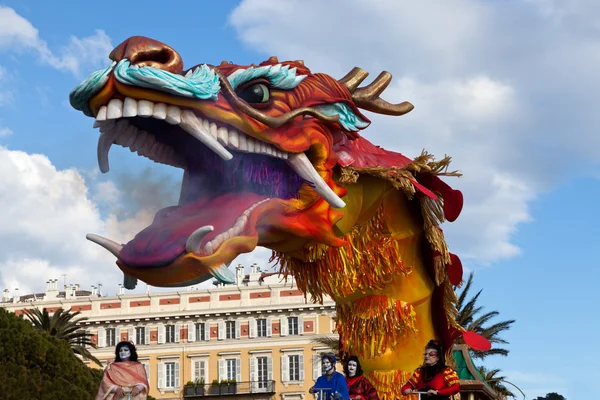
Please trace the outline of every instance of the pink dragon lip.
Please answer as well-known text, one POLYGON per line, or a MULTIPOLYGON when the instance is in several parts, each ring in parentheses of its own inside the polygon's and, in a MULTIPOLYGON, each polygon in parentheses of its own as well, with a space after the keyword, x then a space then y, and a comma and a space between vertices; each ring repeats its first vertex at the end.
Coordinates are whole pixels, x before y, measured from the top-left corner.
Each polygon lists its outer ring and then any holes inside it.
POLYGON ((140 232, 128 243, 123 247, 119 254, 120 261, 131 267, 155 267, 167 265, 186 252, 186 244, 189 238, 199 227, 212 226, 213 230, 205 234, 200 245, 204 252, 198 255, 210 254, 212 249, 208 250, 205 246, 216 238, 219 234, 223 234, 236 225, 236 220, 248 209, 253 205, 268 198, 268 196, 250 192, 228 193, 220 196, 202 198, 193 203, 175 208, 171 207, 165 212, 159 212, 152 224, 140 232))

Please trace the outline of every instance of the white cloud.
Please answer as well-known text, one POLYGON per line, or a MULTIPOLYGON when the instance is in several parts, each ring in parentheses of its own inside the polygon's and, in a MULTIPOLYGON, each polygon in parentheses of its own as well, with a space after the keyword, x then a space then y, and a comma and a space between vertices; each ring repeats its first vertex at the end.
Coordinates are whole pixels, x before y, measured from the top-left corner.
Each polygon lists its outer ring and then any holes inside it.
POLYGON ((83 38, 79 38, 74 36, 70 37, 69 42, 60 49, 59 54, 55 54, 48 46, 44 40, 40 38, 39 32, 29 21, 18 14, 11 8, 0 5, 0 50, 20 52, 27 51, 34 52, 41 62, 57 69, 69 71, 79 76, 83 67, 95 67, 107 62, 106 56, 113 47, 109 38, 103 30, 96 30, 94 34, 83 38))
POLYGON ((114 257, 98 246, 86 240, 85 235, 90 232, 117 238, 124 237, 131 238, 135 231, 127 232, 129 221, 125 221, 121 224, 112 217, 103 218, 96 203, 92 201, 86 183, 80 173, 73 169, 57 170, 46 156, 10 150, 0 146, 0 185, 3 189, 0 198, 0 282, 4 288, 12 289, 19 288, 21 294, 43 289, 45 280, 56 278, 60 279, 60 275, 67 274, 67 283, 80 283, 84 289, 101 281, 107 292, 116 293, 117 283, 122 282, 122 274, 115 264, 114 257))
POLYGON ((13 132, 12 130, 7 127, 0 127, 0 137, 5 136, 11 135, 13 132))
POLYGON ((593 106, 600 84, 596 77, 600 64, 597 41, 591 40, 590 31, 599 27, 594 25, 591 1, 537 1, 504 3, 469 0, 436 3, 436 8, 421 2, 381 0, 367 4, 361 1, 286 1, 284 7, 276 0, 244 0, 231 14, 230 22, 237 30, 239 38, 266 57, 275 54, 281 59, 303 59, 312 72, 323 72, 339 78, 356 65, 364 69, 374 77, 382 70, 390 71, 395 78, 382 97, 391 102, 411 101, 416 108, 404 117, 372 116, 373 124, 362 134, 376 144, 414 158, 424 148, 439 158, 447 154, 453 157, 452 169, 460 169, 464 177, 444 179, 452 186, 462 190, 465 196, 465 207, 457 222, 443 226, 453 250, 469 263, 485 264, 520 254, 520 250, 511 240, 520 225, 531 220, 528 205, 540 193, 577 173, 589 172, 589 167, 599 164, 600 120, 593 106))

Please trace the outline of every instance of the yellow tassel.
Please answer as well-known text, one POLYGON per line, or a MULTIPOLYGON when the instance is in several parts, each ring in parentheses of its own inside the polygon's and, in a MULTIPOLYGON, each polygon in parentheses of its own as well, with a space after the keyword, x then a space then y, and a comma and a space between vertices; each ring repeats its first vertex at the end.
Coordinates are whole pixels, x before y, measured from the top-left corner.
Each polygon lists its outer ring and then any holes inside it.
POLYGON ((390 349, 394 349, 399 339, 417 331, 415 327, 416 315, 412 306, 399 300, 393 300, 386 296, 368 296, 346 304, 338 304, 337 311, 338 319, 336 329, 340 336, 347 352, 358 355, 362 358, 372 358, 390 349))
POLYGON ((283 274, 293 274, 299 289, 311 295, 311 301, 322 303, 324 293, 334 298, 342 298, 351 294, 371 292, 385 288, 393 277, 400 273, 407 274, 411 272, 411 267, 403 264, 400 243, 388 235, 383 218, 383 214, 380 210, 370 221, 362 225, 355 227, 344 237, 348 244, 338 248, 328 247, 320 245, 305 249, 303 260, 274 252, 270 261, 277 260, 283 274))

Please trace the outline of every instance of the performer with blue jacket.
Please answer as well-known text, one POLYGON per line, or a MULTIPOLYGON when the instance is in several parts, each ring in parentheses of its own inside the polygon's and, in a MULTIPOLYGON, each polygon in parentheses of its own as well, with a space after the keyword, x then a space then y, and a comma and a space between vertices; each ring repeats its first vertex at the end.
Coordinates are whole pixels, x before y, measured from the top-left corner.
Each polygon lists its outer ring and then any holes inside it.
POLYGON ((322 393, 324 397, 319 397, 319 400, 349 400, 349 395, 347 383, 344 375, 336 371, 335 367, 336 361, 336 357, 332 354, 325 354, 322 358, 322 362, 325 373, 318 378, 314 386, 309 389, 309 393, 322 393))

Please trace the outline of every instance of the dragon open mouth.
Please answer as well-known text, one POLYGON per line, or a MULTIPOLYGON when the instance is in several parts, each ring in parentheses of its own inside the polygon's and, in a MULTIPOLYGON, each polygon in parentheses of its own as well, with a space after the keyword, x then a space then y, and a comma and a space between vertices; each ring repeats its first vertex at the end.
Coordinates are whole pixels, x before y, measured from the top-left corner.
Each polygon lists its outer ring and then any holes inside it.
POLYGON ((176 106, 119 96, 99 108, 94 125, 101 133, 98 143, 98 162, 100 170, 105 173, 110 169, 108 155, 112 144, 120 145, 156 162, 185 169, 178 205, 165 208, 157 212, 152 224, 140 232, 128 243, 122 246, 96 235, 88 235, 89 239, 106 247, 117 256, 120 262, 132 268, 166 267, 187 252, 202 257, 213 255, 225 241, 235 237, 256 235, 255 227, 248 223, 251 213, 259 213, 268 200, 288 200, 297 198, 303 185, 310 187, 335 206, 344 206, 342 201, 325 183, 305 153, 288 153, 249 136, 238 130, 198 116, 194 111, 176 106))

